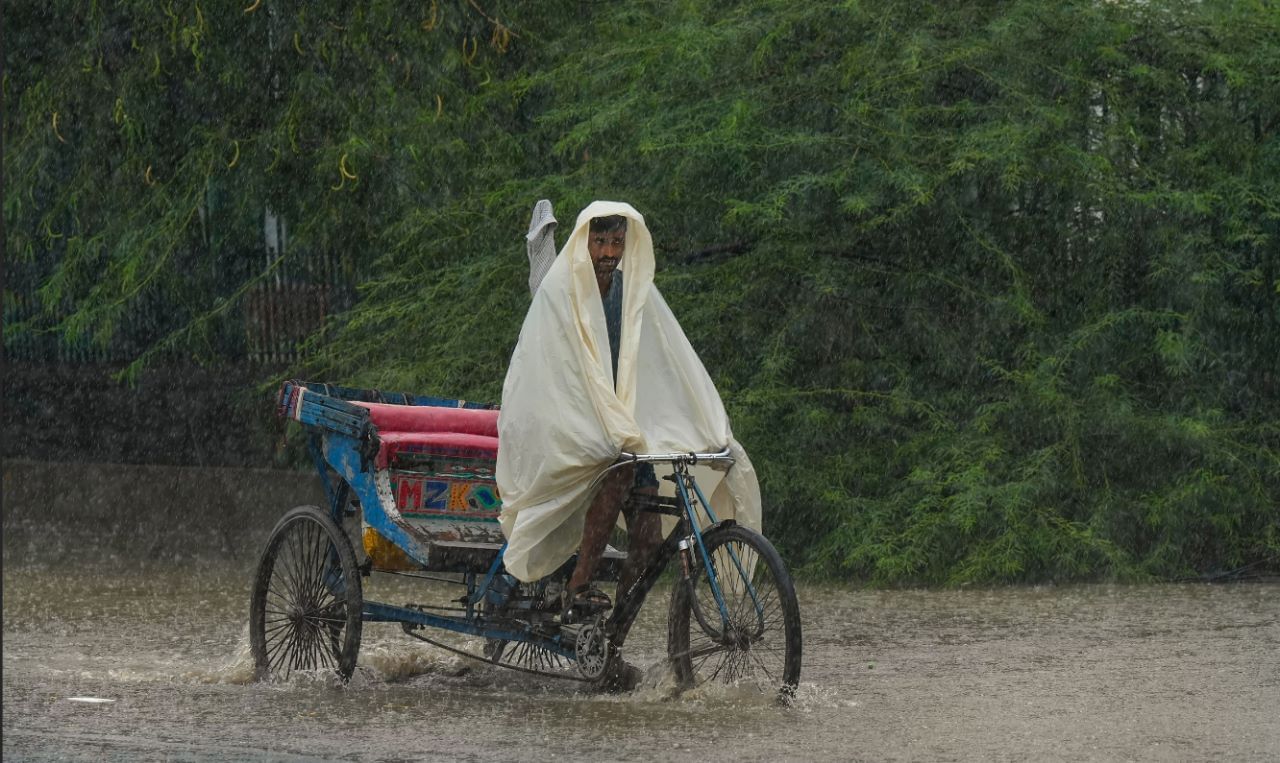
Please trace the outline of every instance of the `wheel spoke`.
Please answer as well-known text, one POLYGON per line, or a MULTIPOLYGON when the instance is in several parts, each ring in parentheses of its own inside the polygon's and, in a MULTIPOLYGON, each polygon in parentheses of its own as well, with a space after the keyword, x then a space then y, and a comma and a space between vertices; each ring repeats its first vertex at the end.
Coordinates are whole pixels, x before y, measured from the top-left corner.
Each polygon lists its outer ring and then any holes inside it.
POLYGON ((326 578, 328 567, 328 538, 317 528, 312 534, 313 538, 310 547, 308 594, 308 602, 314 606, 319 599, 326 586, 326 578))
POLYGON ((316 667, 315 661, 316 647, 313 628, 304 620, 304 626, 301 630, 302 642, 300 653, 304 670, 314 670, 316 667))
POLYGON ((326 659, 336 657, 336 650, 333 645, 333 634, 330 627, 322 624, 319 620, 312 618, 307 621, 312 633, 312 638, 322 666, 326 659))
POLYGON ((268 635, 284 628, 289 627, 292 625, 291 621, 287 619, 278 619, 274 620, 268 621, 263 624, 263 633, 268 635))
POLYGON ((291 628, 288 632, 268 653, 272 670, 274 672, 282 668, 286 668, 284 678, 288 678, 287 661, 290 659, 297 636, 297 632, 296 628, 291 628))
POLYGON ((295 537, 297 550, 296 569, 297 578, 295 582, 298 593, 300 608, 304 609, 308 608, 310 603, 313 572, 313 564, 312 557, 314 542, 312 537, 315 529, 311 523, 306 523, 295 537))
POLYGON ((715 644, 697 649, 693 649, 669 656, 673 658, 680 657, 684 657, 692 659, 701 657, 705 658, 714 653, 724 651, 724 645, 715 644))
MULTIPOLYGON (((289 607, 296 607, 297 603, 294 597, 289 595, 292 591, 288 589, 278 590, 273 584, 267 588, 266 595, 269 597, 274 596, 282 606, 289 607)), ((273 580, 272 583, 278 582, 273 580)))
POLYGON ((306 526, 300 527, 295 525, 296 530, 288 536, 288 548, 284 550, 284 573, 282 581, 295 603, 301 606, 302 602, 300 598, 302 590, 303 566, 302 554, 303 550, 299 536, 304 532, 306 526))
POLYGON ((744 650, 748 657, 756 663, 769 679, 771 682, 780 683, 774 676, 772 672, 768 668, 753 649, 744 650))
POLYGON ((314 605, 323 572, 321 567, 319 545, 324 537, 322 529, 314 524, 308 524, 302 543, 304 551, 302 562, 302 578, 300 582, 303 601, 307 610, 311 609, 314 605))
POLYGON ((304 636, 305 640, 303 653, 307 670, 313 670, 319 667, 317 659, 319 654, 320 649, 314 624, 304 620, 307 626, 304 630, 304 636))

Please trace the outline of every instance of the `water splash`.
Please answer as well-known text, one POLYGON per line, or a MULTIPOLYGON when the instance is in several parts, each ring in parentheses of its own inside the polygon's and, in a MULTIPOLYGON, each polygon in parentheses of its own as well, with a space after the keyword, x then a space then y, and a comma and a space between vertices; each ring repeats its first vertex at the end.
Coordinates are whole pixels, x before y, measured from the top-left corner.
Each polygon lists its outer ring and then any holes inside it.
POLYGON ((423 675, 441 675, 455 678, 470 673, 478 663, 442 650, 419 644, 402 642, 376 642, 372 644, 362 644, 357 665, 357 674, 363 673, 367 678, 388 682, 399 682, 423 675))

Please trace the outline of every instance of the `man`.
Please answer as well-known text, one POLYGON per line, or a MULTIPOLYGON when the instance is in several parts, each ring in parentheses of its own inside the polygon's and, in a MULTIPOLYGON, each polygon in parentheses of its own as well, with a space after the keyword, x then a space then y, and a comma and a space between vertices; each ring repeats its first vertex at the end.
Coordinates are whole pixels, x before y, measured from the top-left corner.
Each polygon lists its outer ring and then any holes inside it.
MULTIPOLYGON (((503 560, 509 573, 525 582, 535 581, 556 571, 579 551, 566 602, 569 612, 596 611, 609 605, 609 599, 589 585, 629 488, 653 491, 657 483, 651 469, 617 468, 601 481, 600 474, 624 452, 704 452, 729 447, 736 461, 730 472, 699 477, 718 516, 759 527, 759 491, 749 460, 734 438, 716 388, 653 283, 653 244, 643 217, 627 203, 595 202, 581 212, 568 239, 535 289, 504 383, 498 427, 500 444, 495 477, 504 503, 500 521, 508 542, 503 560)), ((623 574, 625 586, 635 578, 661 534, 657 515, 638 512, 627 517, 632 552, 623 574)))
MULTIPOLYGON (((588 615, 608 608, 612 605, 606 594, 591 585, 612 529, 622 508, 628 507, 627 492, 633 485, 637 492, 657 494, 658 483, 652 464, 618 468, 608 474, 587 511, 582 543, 574 571, 568 583, 563 604, 565 617, 588 615)), ((613 375, 616 381, 622 328, 623 276, 617 269, 626 253, 627 219, 620 214, 590 219, 587 247, 603 306, 608 334, 613 375)), ((629 509, 626 518, 629 541, 628 555, 623 567, 618 589, 625 592, 636 579, 661 539, 659 517, 652 513, 629 509)))

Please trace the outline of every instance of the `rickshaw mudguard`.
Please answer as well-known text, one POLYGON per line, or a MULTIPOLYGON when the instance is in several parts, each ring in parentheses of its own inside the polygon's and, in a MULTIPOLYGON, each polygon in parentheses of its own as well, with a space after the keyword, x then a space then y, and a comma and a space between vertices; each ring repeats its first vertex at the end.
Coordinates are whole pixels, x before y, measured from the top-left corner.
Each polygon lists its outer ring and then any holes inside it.
POLYGON ((396 508, 387 471, 374 468, 364 443, 346 435, 331 432, 324 438, 322 448, 325 461, 350 487, 360 502, 365 523, 398 547, 414 562, 425 567, 429 564, 429 551, 396 508))

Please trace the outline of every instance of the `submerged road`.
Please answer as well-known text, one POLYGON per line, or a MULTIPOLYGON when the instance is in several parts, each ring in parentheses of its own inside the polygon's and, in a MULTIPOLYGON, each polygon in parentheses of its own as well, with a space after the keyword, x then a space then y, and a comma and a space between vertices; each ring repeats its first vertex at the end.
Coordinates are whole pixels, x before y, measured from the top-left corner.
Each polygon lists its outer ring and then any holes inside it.
MULTIPOLYGON (((292 505, 316 500, 314 476, 265 471, 61 466, 7 461, 4 465, 3 752, 5 760, 680 760, 703 761, 848 760, 1280 760, 1280 584, 1039 587, 964 591, 868 591, 836 586, 800 586, 805 636, 803 683, 791 708, 726 690, 673 693, 664 666, 666 598, 661 591, 646 609, 628 647, 628 658, 649 668, 641 689, 618 696, 583 693, 577 685, 524 676, 460 658, 406 638, 395 625, 368 624, 355 679, 344 688, 319 675, 276 686, 252 683, 246 633, 249 583, 257 555, 274 520, 292 505)), ((449 595, 441 585, 373 577, 367 596, 397 602, 449 595)))

